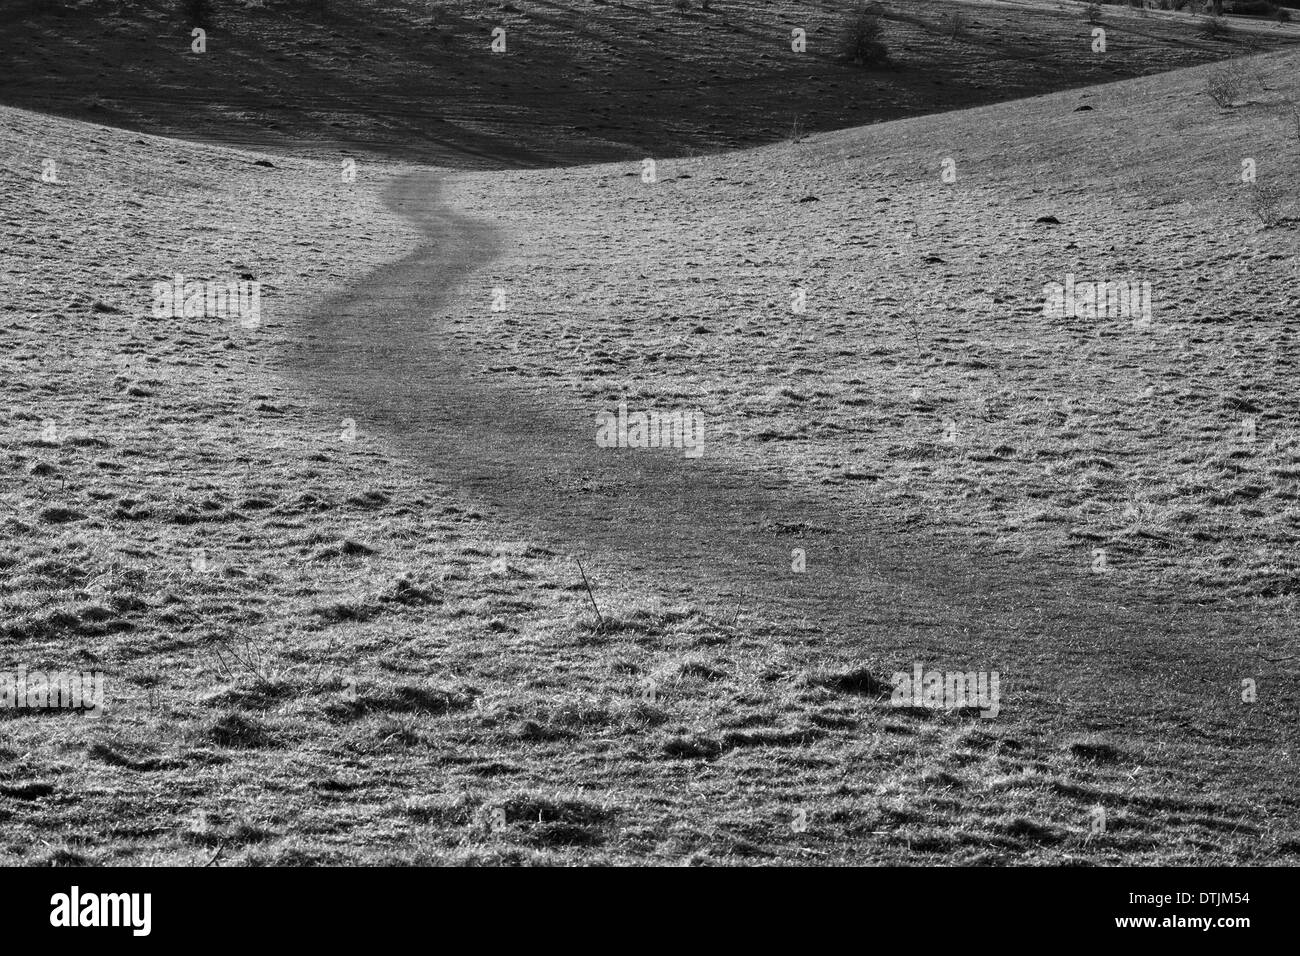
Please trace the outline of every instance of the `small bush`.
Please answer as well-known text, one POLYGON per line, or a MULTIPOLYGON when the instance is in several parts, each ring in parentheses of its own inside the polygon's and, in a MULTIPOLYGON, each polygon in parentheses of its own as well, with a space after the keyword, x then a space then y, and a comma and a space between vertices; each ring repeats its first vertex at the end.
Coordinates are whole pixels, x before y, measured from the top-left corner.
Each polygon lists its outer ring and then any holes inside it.
POLYGON ((1282 206, 1282 192, 1278 187, 1272 184, 1264 184, 1256 183, 1251 185, 1249 198, 1251 211, 1265 228, 1273 228, 1283 223, 1282 206))
POLYGON ((1085 13, 1087 21, 1091 24, 1096 24, 1100 22, 1102 12, 1100 6, 1094 3, 1087 6, 1085 13))
POLYGON ((1208 39, 1225 39, 1231 37, 1234 31, 1222 17, 1214 16, 1205 19, 1199 32, 1199 36, 1208 39))
POLYGON ((841 38, 841 52, 851 62, 868 67, 886 65, 889 61, 889 53, 882 40, 883 32, 879 4, 865 4, 856 10, 845 25, 841 38))
POLYGON ((1235 102, 1236 96, 1236 90, 1226 71, 1217 70, 1208 78, 1204 92, 1221 108, 1227 108, 1235 102))
POLYGON ((1258 68, 1239 60, 1231 60, 1217 67, 1210 75, 1207 81, 1205 91, 1220 108, 1227 108, 1237 103, 1247 91, 1264 89, 1264 78, 1258 68))

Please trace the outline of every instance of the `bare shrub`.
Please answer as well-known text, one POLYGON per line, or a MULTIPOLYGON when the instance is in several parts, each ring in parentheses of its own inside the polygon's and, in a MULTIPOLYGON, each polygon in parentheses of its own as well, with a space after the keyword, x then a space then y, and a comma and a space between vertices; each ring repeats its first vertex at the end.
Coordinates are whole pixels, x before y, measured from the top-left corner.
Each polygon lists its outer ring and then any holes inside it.
POLYGON ((1228 60, 1211 72, 1204 91, 1220 108, 1227 108, 1237 104, 1246 93, 1264 89, 1264 77, 1257 65, 1240 60, 1228 60))
POLYGON ((1237 91, 1227 71, 1221 69, 1213 72, 1207 80, 1204 92, 1222 109, 1232 105, 1235 101, 1237 91))
POLYGON ((1265 228, 1273 228, 1281 224, 1284 220, 1282 213, 1282 190, 1276 185, 1269 183, 1255 183, 1250 186, 1249 202, 1251 211, 1265 228))
POLYGON ((883 42, 883 25, 881 21, 882 8, 876 3, 867 3, 858 7, 844 26, 840 42, 842 54, 852 62, 868 67, 886 65, 889 61, 888 51, 883 42))

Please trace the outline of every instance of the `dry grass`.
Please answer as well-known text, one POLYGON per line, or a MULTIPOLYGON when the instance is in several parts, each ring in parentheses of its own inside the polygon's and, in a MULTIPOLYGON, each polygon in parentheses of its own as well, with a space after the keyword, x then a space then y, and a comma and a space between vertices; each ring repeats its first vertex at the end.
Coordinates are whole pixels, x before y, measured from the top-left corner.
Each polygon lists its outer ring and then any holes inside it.
MULTIPOLYGON (((735 500, 694 510, 750 514, 752 488, 814 500, 818 524, 779 509, 762 528, 707 535, 704 553, 648 560, 653 514, 598 484, 627 478, 628 458, 588 476, 548 473, 546 455, 518 455, 520 498, 490 508, 417 435, 288 376, 295 343, 323 327, 334 290, 379 295, 383 270, 421 244, 421 231, 384 205, 383 186, 411 169, 362 161, 356 185, 340 183, 337 159, 265 157, 4 111, 3 267, 14 294, 0 308, 2 510, 0 633, 7 659, 34 668, 104 668, 110 676, 107 716, 0 712, 0 860, 11 863, 498 863, 630 862, 1295 863, 1300 857, 1292 730, 1299 712, 1291 604, 1297 571, 1294 234, 1251 223, 1233 183, 1243 153, 1294 169, 1298 144, 1261 111, 1238 110, 1210 129, 1197 73, 842 133, 702 161, 664 161, 652 186, 630 165, 459 177, 441 199, 500 229, 500 249, 426 311, 373 311, 373 343, 404 315, 426 316, 447 351, 422 353, 427 368, 456 355, 471 380, 508 391, 523 424, 568 420, 589 445, 591 416, 612 397, 703 406, 710 422, 708 464, 742 477, 735 500), (261 327, 150 319, 148 283, 179 271, 199 277, 248 272, 267 286, 261 327), (998 719, 890 707, 883 683, 916 660, 1003 670, 1005 699, 998 719), (1041 316, 1041 286, 1067 270, 1152 279, 1158 307, 1152 329, 1041 316), (583 527, 550 525, 580 481, 634 518, 590 564, 583 527), (809 547, 808 589, 836 573, 854 585, 808 619, 787 571, 793 545, 809 547), (771 577, 738 595, 731 560, 766 535, 771 577), (41 156, 56 156, 62 185, 39 181, 41 156), (505 285, 511 309, 492 313, 487 290, 505 285), (809 290, 807 314, 789 313, 793 285, 809 290), (1100 546, 1113 571, 1091 575, 1088 555, 1100 546), (1241 703, 1241 677, 1259 680, 1259 702, 1241 703), (940 182, 940 159, 956 157, 957 183, 940 182)), ((1277 97, 1296 97, 1294 58, 1266 62, 1277 97)), ((534 446, 561 455, 568 432, 552 427, 534 446)))

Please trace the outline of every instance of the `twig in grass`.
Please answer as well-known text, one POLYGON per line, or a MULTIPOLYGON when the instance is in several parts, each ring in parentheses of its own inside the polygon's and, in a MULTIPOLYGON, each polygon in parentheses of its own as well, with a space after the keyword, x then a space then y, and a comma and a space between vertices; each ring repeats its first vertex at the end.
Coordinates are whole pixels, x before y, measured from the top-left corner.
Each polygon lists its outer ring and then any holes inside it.
POLYGON ((605 628, 605 622, 596 602, 590 585, 582 565, 580 559, 575 558, 581 573, 584 585, 586 589, 597 619, 597 630, 602 632, 605 628))
POLYGON ((1075 486, 1068 483, 1058 478, 1052 473, 1044 468, 1042 474, 1059 485, 1071 491, 1078 490, 1075 486))
POLYGON ((224 652, 220 646, 215 648, 215 655, 230 681, 237 681, 241 671, 252 675, 257 686, 273 683, 271 674, 263 652, 253 643, 252 639, 246 637, 242 648, 233 643, 224 652))
POLYGON ((921 351, 920 336, 920 323, 916 313, 916 307, 914 303, 908 310, 908 320, 913 339, 916 352, 919 357, 921 351))

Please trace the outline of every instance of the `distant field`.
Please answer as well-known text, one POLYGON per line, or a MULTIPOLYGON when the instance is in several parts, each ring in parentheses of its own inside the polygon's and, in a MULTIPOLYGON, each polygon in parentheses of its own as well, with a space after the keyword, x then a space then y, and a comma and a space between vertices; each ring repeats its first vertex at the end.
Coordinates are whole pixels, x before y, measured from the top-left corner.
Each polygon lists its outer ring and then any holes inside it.
MULTIPOLYGON (((636 863, 1293 864, 1300 861, 1296 593, 1300 479, 1296 360, 1300 53, 1279 50, 1251 60, 1234 103, 1219 108, 1206 93, 1220 65, 812 136, 761 126, 758 87, 741 85, 719 127, 770 145, 699 158, 681 154, 735 143, 670 122, 670 101, 547 145, 547 123, 582 111, 543 86, 514 124, 485 109, 447 134, 386 125, 408 66, 341 8, 331 28, 375 74, 340 114, 357 172, 349 182, 318 112, 256 133, 197 93, 229 89, 155 68, 102 95, 104 118, 228 141, 266 140, 262 152, 183 141, 0 106, 0 391, 0 668, 105 670, 105 716, 0 709, 0 862, 9 864, 636 863), (618 404, 702 412, 705 453, 598 449, 596 418, 618 404), (177 275, 261 281, 260 321, 154 318, 152 285, 177 275), (893 706, 890 679, 917 666, 1001 674, 998 715, 893 706), (1150 322, 1044 315, 1045 287, 1070 275, 1151 283, 1150 322), (457 172, 392 159, 402 148, 451 163, 529 166, 590 155, 624 160, 589 167, 457 172), (1265 229, 1242 160, 1277 194, 1277 222, 1265 229)), ((967 4, 976 43, 889 19, 902 70, 878 77, 826 61, 824 75, 880 84, 889 109, 928 113, 955 92, 916 93, 923 58, 941 54, 975 102, 1111 76, 1059 67, 1089 28, 1071 5, 1012 67, 990 38, 1026 12, 967 4)), ((7 84, 8 100, 71 112, 80 69, 52 58, 86 27, 73 16, 24 51, 67 85, 7 84)), ((509 19, 634 37, 630 6, 519 3, 509 19)), ((1106 61, 1117 77, 1241 51, 1240 38, 1208 46, 1181 24, 1177 40, 1124 39, 1171 59, 1106 61)), ((306 48, 255 93, 302 97, 338 50, 306 48)), ((879 104, 809 94, 810 128, 886 118, 879 104)), ((779 24, 781 6, 718 3, 708 17, 779 24)), ((659 4, 643 32, 671 38, 704 22, 659 4)), ((270 46, 287 41, 274 11, 243 14, 270 46)), ((530 62, 566 65, 550 38, 530 62)), ((951 16, 954 5, 917 4, 918 16, 951 16)), ((592 38, 583 64, 615 55, 592 38)))

